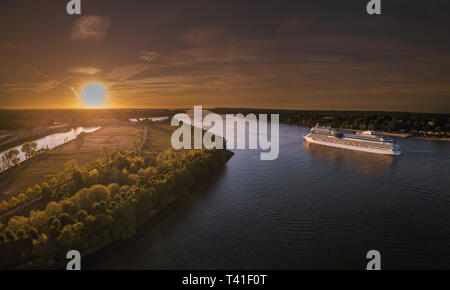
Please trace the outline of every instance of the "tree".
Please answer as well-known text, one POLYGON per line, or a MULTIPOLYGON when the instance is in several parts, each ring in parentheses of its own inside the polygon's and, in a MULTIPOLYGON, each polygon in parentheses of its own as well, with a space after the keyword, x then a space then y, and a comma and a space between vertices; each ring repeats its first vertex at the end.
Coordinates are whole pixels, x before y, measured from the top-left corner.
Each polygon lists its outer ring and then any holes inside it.
POLYGON ((17 206, 19 202, 19 200, 15 197, 14 196, 10 198, 8 203, 10 208, 13 208, 17 206))
POLYGON ((39 197, 42 193, 42 190, 40 186, 36 184, 33 188, 33 197, 35 198, 39 197))
POLYGON ((31 226, 28 230, 28 236, 29 236, 33 239, 38 239, 39 237, 38 232, 36 228, 31 226))
POLYGON ((29 159, 35 156, 37 151, 37 146, 39 145, 35 142, 27 142, 23 144, 21 150, 25 155, 26 159, 29 159))
POLYGON ((25 193, 27 200, 30 200, 34 198, 33 190, 30 188, 28 188, 25 193))
POLYGON ((81 211, 78 211, 77 216, 78 221, 84 222, 88 216, 88 215, 87 211, 83 210, 79 210, 81 211))
POLYGON ((76 171, 77 171, 81 170, 79 169, 77 161, 72 159, 73 160, 70 160, 64 164, 64 177, 68 179, 73 177, 73 173, 76 171))
POLYGON ((51 192, 52 193, 48 184, 44 182, 42 185, 41 189, 42 191, 42 195, 48 198, 49 197, 51 196, 51 192))
POLYGON ((1 202, 0 203, 0 213, 6 212, 8 209, 8 202, 4 201, 3 201, 1 202))
POLYGON ((65 226, 73 223, 73 220, 71 216, 70 218, 70 215, 66 213, 62 213, 59 217, 60 222, 62 227, 66 227, 65 226))
POLYGON ((6 152, 5 151, 1 157, 1 159, 2 165, 5 170, 8 169, 9 169, 14 166, 16 166, 20 164, 20 160, 19 156, 20 152, 16 149, 13 148, 6 152))
POLYGON ((58 186, 58 182, 56 177, 53 177, 50 181, 50 187, 54 189, 55 188, 58 186))

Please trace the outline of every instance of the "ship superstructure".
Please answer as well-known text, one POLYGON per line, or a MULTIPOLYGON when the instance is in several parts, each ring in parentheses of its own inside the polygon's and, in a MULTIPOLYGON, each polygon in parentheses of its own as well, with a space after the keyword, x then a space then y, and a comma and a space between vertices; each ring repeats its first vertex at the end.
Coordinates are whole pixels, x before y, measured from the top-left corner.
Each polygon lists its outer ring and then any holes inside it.
POLYGON ((328 146, 352 150, 388 155, 400 155, 401 151, 399 145, 392 138, 382 135, 378 135, 372 131, 354 132, 342 130, 337 130, 330 127, 325 127, 316 125, 315 127, 311 128, 310 132, 304 137, 309 143, 313 143, 328 146))

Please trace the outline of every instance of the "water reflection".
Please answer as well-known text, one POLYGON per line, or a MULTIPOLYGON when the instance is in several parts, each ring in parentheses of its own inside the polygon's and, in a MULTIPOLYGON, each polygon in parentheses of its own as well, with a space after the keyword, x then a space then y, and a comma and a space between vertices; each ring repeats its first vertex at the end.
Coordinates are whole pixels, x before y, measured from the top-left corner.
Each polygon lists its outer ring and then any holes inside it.
MULTIPOLYGON (((70 131, 62 133, 58 133, 52 134, 34 141, 37 143, 37 150, 46 149, 52 149, 65 143, 76 139, 79 134, 83 132, 86 133, 92 133, 102 128, 100 127, 92 127, 86 128, 82 127, 78 127, 70 130, 70 131)), ((26 160, 25 154, 21 150, 23 145, 20 145, 13 148, 16 149, 20 152, 19 157, 21 163, 26 160)), ((10 149, 0 153, 0 157, 4 153, 12 149, 11 147, 10 149)))
POLYGON ((150 117, 148 118, 133 118, 129 119, 130 122, 135 123, 139 121, 140 122, 144 121, 149 120, 152 122, 159 122, 167 120, 170 117, 150 117))
POLYGON ((392 156, 383 155, 349 150, 329 147, 317 144, 312 144, 304 141, 303 146, 306 150, 305 151, 315 159, 323 161, 335 166, 341 165, 344 166, 349 166, 361 170, 361 173, 372 175, 380 175, 392 169, 396 161, 396 157, 392 156))

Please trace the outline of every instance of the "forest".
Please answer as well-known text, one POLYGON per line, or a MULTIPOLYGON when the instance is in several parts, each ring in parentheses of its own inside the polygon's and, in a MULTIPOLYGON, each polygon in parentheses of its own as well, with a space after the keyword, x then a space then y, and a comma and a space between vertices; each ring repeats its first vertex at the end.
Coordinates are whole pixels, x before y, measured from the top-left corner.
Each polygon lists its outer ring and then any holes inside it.
POLYGON ((51 126, 55 124, 55 122, 82 125, 88 120, 109 119, 115 119, 121 121, 127 121, 132 118, 149 117, 163 117, 172 116, 180 112, 179 110, 157 109, 143 109, 139 110, 117 109, 92 109, 88 110, 78 109, 50 109, 46 110, 42 109, 28 110, 0 110, 0 130, 7 130, 9 131, 23 129, 32 129, 44 126, 51 126))
POLYGON ((219 114, 236 114, 241 113, 245 115, 250 113, 259 114, 279 114, 282 123, 299 125, 309 127, 315 126, 318 122, 321 125, 328 125, 335 128, 361 130, 368 130, 381 131, 389 133, 398 133, 407 134, 411 136, 428 136, 437 138, 444 137, 450 137, 450 114, 418 113, 403 112, 359 111, 311 111, 289 110, 280 110, 237 108, 217 108, 209 110, 219 114))
POLYGON ((102 157, 81 169, 73 159, 67 163, 63 171, 48 182, 36 185, 8 202, 2 201, 0 215, 0 268, 6 269, 17 268, 34 269, 61 268, 66 261, 65 256, 68 250, 76 249, 84 253, 91 253, 115 241, 128 239, 134 235, 138 227, 144 224, 158 211, 164 208, 180 195, 189 191, 217 168, 222 167, 228 157, 229 152, 225 150, 187 150, 175 151, 171 149, 163 152, 115 151, 105 149, 102 157), (26 214, 8 215, 15 207, 29 202, 30 206, 26 214), (44 209, 36 210, 33 201, 44 205, 44 209))

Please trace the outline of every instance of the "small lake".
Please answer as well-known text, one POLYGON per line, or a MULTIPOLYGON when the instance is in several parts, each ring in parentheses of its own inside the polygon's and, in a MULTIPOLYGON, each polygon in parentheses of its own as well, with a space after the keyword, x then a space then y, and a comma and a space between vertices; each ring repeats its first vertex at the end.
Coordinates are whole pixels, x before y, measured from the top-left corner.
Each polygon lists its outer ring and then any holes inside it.
MULTIPOLYGON (((77 138, 78 135, 83 132, 86 133, 92 133, 102 128, 100 127, 92 127, 86 128, 82 127, 74 128, 67 132, 59 133, 52 134, 33 141, 38 144, 37 148, 38 150, 47 148, 51 149, 61 145, 67 142, 69 142, 77 138)), ((21 150, 23 145, 20 145, 13 148, 17 149, 20 152, 19 157, 21 162, 26 161, 25 154, 21 150)), ((4 153, 12 149, 11 148, 7 150, 0 153, 0 157, 4 153)))

